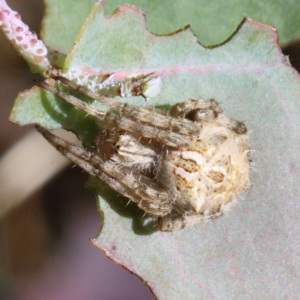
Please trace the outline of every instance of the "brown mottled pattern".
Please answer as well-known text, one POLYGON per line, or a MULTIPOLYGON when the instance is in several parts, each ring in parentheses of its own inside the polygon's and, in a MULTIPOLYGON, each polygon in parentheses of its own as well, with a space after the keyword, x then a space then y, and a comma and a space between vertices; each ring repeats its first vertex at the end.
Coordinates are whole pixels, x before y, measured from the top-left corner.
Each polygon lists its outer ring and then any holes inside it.
POLYGON ((192 151, 196 151, 200 153, 205 153, 207 151, 208 147, 201 139, 199 139, 197 140, 191 144, 188 150, 192 151))
POLYGON ((176 180, 176 187, 179 188, 177 189, 182 191, 188 188, 192 188, 194 187, 194 183, 193 182, 189 182, 186 178, 183 177, 178 174, 177 173, 176 180))
POLYGON ((248 147, 248 137, 239 135, 229 128, 210 123, 203 126, 199 136, 185 151, 173 151, 169 157, 170 161, 173 166, 176 182, 176 187, 179 193, 175 204, 184 208, 189 207, 196 212, 203 213, 207 211, 213 212, 223 208, 222 206, 234 200, 237 195, 249 187, 249 167, 248 158, 246 150, 248 147))
POLYGON ((210 170, 207 174, 207 176, 217 183, 219 183, 223 181, 225 176, 224 175, 222 172, 214 171, 215 170, 210 170))
POLYGON ((197 163, 191 159, 184 159, 181 154, 181 156, 177 156, 173 158, 172 162, 174 165, 174 166, 183 168, 185 171, 190 172, 197 172, 199 169, 199 165, 197 165, 197 163))

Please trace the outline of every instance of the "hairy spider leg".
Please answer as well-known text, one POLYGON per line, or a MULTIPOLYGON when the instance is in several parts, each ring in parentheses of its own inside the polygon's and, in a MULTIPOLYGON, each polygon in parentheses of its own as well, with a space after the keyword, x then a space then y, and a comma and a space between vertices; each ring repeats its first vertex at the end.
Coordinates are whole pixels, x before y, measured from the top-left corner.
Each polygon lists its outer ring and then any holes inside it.
POLYGON ((147 213, 157 216, 163 216, 170 213, 171 209, 169 202, 169 194, 165 191, 155 182, 140 174, 136 174, 110 161, 104 161, 98 156, 88 151, 82 147, 74 145, 57 136, 49 131, 39 126, 36 126, 37 130, 60 152, 91 175, 95 176, 110 186, 110 187, 134 202, 147 213))
POLYGON ((221 210, 215 212, 207 214, 200 214, 196 213, 187 215, 182 215, 175 217, 170 216, 172 215, 168 215, 161 217, 158 218, 158 224, 160 228, 161 231, 165 231, 170 232, 179 230, 187 226, 193 225, 201 223, 205 223, 211 221, 220 217, 224 214, 221 210))
POLYGON ((198 99, 190 99, 183 102, 178 103, 172 106, 172 107, 169 112, 171 116, 176 117, 184 117, 186 113, 192 110, 201 110, 205 111, 207 110, 211 110, 218 114, 218 113, 222 113, 222 110, 219 105, 217 101, 213 99, 208 100, 198 99))
MULTIPOLYGON (((91 91, 85 87, 78 84, 56 73, 60 72, 57 70, 53 70, 55 71, 49 72, 49 76, 54 79, 57 79, 66 85, 99 102, 117 110, 122 115, 132 120, 135 120, 141 123, 146 124, 154 125, 156 128, 160 128, 164 129, 185 135, 193 135, 198 134, 200 127, 199 127, 189 120, 182 118, 178 118, 169 116, 165 114, 165 112, 155 109, 151 107, 141 107, 132 105, 128 103, 122 103, 111 98, 106 97, 99 94, 91 91)), ((203 107, 203 109, 208 107, 207 103, 205 104, 198 104, 198 108, 203 107)))
POLYGON ((197 122, 198 121, 205 122, 214 120, 215 123, 221 125, 226 126, 234 131, 239 134, 244 134, 248 131, 244 123, 228 117, 226 115, 222 114, 222 110, 217 101, 213 99, 208 100, 198 99, 189 99, 189 100, 175 104, 169 111, 170 115, 174 117, 186 117, 186 114, 191 112, 193 114, 188 117, 197 122))
POLYGON ((69 103, 85 111, 89 114, 94 116, 111 128, 118 128, 118 130, 123 130, 142 137, 148 139, 156 139, 160 144, 168 146, 174 148, 179 148, 188 146, 191 141, 192 137, 188 135, 185 135, 150 126, 145 124, 135 122, 131 120, 126 117, 121 116, 109 111, 103 111, 95 107, 88 104, 73 96, 58 90, 54 86, 50 85, 44 81, 36 81, 37 85, 46 89, 47 90, 63 99, 69 103))

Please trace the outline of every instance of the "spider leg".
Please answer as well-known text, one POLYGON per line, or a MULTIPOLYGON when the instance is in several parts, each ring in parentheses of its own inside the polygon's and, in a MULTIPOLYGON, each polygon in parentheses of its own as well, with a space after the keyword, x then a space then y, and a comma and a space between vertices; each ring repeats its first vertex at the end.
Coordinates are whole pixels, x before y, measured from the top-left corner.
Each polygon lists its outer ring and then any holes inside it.
POLYGON ((53 86, 43 81, 37 81, 36 83, 47 90, 63 99, 74 106, 79 108, 96 117, 103 123, 108 127, 129 132, 135 135, 148 139, 156 139, 160 143, 167 146, 174 148, 184 147, 188 146, 191 141, 192 137, 191 136, 169 131, 159 128, 145 124, 139 123, 129 119, 129 118, 118 115, 112 112, 103 111, 95 107, 88 104, 73 96, 58 90, 53 86))
POLYGON ((224 213, 220 210, 213 213, 201 214, 196 213, 185 215, 184 214, 179 216, 173 217, 170 215, 159 217, 158 221, 161 231, 163 231, 170 232, 179 230, 187 226, 194 225, 200 223, 205 223, 218 218, 222 216, 224 213))
POLYGON ((66 85, 79 92, 106 105, 119 111, 121 115, 132 120, 138 121, 140 123, 153 125, 157 128, 160 128, 176 132, 185 135, 189 135, 198 134, 200 128, 189 120, 185 119, 180 119, 165 115, 164 112, 155 109, 150 107, 140 107, 134 106, 128 103, 121 103, 111 98, 106 97, 92 91, 64 77, 57 74, 58 70, 57 70, 50 74, 51 77, 60 81, 66 85))
POLYGON ((217 101, 213 99, 207 100, 203 100, 189 99, 187 101, 175 104, 169 111, 170 115, 174 117, 185 117, 191 120, 196 122, 198 121, 202 122, 213 121, 217 124, 230 128, 234 131, 239 134, 244 134, 248 131, 244 123, 228 117, 222 113, 222 110, 219 105, 217 101))
POLYGON ((176 104, 170 109, 169 114, 174 117, 185 117, 188 112, 194 110, 204 110, 202 111, 208 110, 212 110, 216 112, 217 114, 222 112, 222 111, 217 101, 213 99, 208 100, 198 99, 189 99, 189 100, 182 102, 176 104))
POLYGON ((92 153, 83 148, 84 147, 74 145, 66 141, 47 130, 39 126, 36 126, 38 131, 59 151, 68 158, 87 172, 103 181, 119 193, 127 197, 147 213, 159 216, 163 216, 170 213, 171 208, 169 198, 170 194, 155 182, 149 178, 140 174, 130 173, 129 169, 123 168, 120 164, 116 164, 110 161, 103 161, 99 156, 92 153))
POLYGON ((216 120, 216 123, 221 124, 219 125, 225 126, 229 128, 238 134, 246 134, 247 132, 247 128, 245 124, 244 123, 228 117, 223 114, 220 114, 216 120))

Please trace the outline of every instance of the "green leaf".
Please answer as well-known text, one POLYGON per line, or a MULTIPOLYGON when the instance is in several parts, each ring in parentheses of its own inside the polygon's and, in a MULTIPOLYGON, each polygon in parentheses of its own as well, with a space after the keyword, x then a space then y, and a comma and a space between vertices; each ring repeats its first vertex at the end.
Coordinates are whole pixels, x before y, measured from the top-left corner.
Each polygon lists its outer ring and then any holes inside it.
POLYGON ((45 15, 42 24, 41 34, 46 45, 62 53, 66 54, 73 45, 76 37, 81 28, 84 21, 89 13, 95 2, 95 0, 86 0, 82 1, 74 0, 63 1, 59 0, 45 0, 45 7, 46 5, 45 15))
MULTIPOLYGON (((284 1, 262 0, 243 1, 237 0, 191 0, 187 1, 177 0, 131 0, 130 3, 148 12, 147 23, 149 30, 158 34, 166 34, 184 27, 189 24, 201 43, 205 45, 215 45, 220 43, 227 39, 235 30, 242 20, 244 14, 248 17, 276 27, 279 33, 280 43, 283 46, 299 38, 300 34, 300 6, 297 0, 284 1)), ((47 8, 47 13, 43 23, 42 37, 47 45, 64 53, 68 53, 84 20, 91 8, 95 0, 76 1, 78 0, 45 0, 47 8)), ((110 15, 120 5, 129 2, 126 0, 106 0, 105 13, 110 15)))
MULTIPOLYGON (((254 167, 251 178, 253 187, 227 216, 205 225, 192 226, 173 233, 156 232, 152 221, 133 205, 126 206, 127 200, 117 195, 92 178, 90 182, 98 196, 100 210, 104 217, 99 234, 93 241, 106 255, 143 279, 159 299, 290 299, 299 293, 300 270, 297 255, 299 251, 299 189, 300 173, 299 142, 300 119, 299 115, 300 77, 290 66, 287 58, 283 56, 277 43, 277 36, 274 29, 261 23, 245 19, 235 34, 226 43, 211 49, 203 48, 189 29, 167 36, 157 37, 147 31, 142 13, 137 9, 128 5, 121 8, 112 17, 104 17, 101 2, 97 2, 66 61, 65 74, 80 74, 91 81, 109 73, 115 73, 115 80, 124 80, 131 74, 147 74, 151 72, 161 77, 162 91, 146 104, 141 97, 128 97, 122 100, 138 105, 161 105, 172 104, 191 98, 215 99, 220 102, 227 115, 244 121, 249 129, 254 167)), ((18 124, 39 123, 48 128, 62 126, 71 129, 81 136, 88 144, 92 142, 97 130, 92 118, 92 133, 83 133, 77 124, 81 123, 88 129, 85 118, 73 114, 78 109, 64 107, 63 101, 36 87, 19 96, 11 116, 12 120, 18 124)))
MULTIPOLYGON (((45 90, 35 86, 31 89, 20 93, 16 100, 10 115, 10 120, 15 123, 22 126, 30 124, 38 124, 49 129, 56 129, 62 127, 68 130, 72 130, 85 144, 88 147, 94 146, 94 140, 98 131, 95 118, 86 115, 88 114, 74 107, 45 90)), ((68 89, 60 87, 61 90, 66 91, 75 96, 79 96, 84 100, 89 101, 86 97, 70 91, 68 89)))
MULTIPOLYGON (((215 45, 220 43, 227 39, 235 30, 242 20, 244 14, 248 17, 276 27, 278 29, 281 46, 300 38, 300 20, 299 16, 300 12, 299 2, 297 0, 285 1, 261 0, 244 1, 236 0, 191 0, 187 1, 177 0, 153 0, 149 1, 141 0, 131 0, 130 3, 148 12, 147 21, 147 27, 153 32, 161 34, 165 34, 176 30, 190 24, 194 33, 196 34, 200 42, 205 45, 215 45)), ((117 6, 129 2, 125 0, 107 0, 105 12, 111 14, 117 6)))

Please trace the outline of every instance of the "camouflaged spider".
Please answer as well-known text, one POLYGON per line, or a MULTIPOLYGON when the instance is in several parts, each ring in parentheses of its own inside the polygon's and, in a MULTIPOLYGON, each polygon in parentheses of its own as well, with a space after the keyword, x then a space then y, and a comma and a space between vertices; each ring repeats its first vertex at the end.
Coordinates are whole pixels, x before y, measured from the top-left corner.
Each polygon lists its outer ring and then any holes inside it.
POLYGON ((248 155, 249 149, 249 142, 246 125, 224 115, 218 104, 215 100, 198 100, 192 99, 174 105, 167 113, 148 107, 139 107, 117 101, 100 95, 61 76, 59 72, 52 71, 49 76, 108 106, 112 111, 103 111, 59 90, 45 82, 38 82, 38 85, 97 118, 101 129, 98 140, 98 153, 92 153, 83 147, 74 145, 58 137, 46 129, 37 127, 44 137, 64 155, 87 172, 97 177, 118 192, 137 204, 145 212, 158 218, 158 224, 161 231, 173 231, 181 229, 185 226, 207 221, 221 216, 231 206, 237 195, 250 188, 248 155))

